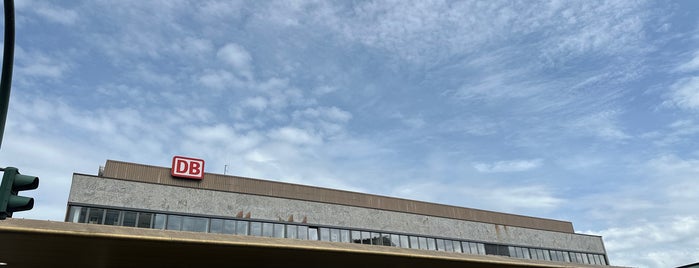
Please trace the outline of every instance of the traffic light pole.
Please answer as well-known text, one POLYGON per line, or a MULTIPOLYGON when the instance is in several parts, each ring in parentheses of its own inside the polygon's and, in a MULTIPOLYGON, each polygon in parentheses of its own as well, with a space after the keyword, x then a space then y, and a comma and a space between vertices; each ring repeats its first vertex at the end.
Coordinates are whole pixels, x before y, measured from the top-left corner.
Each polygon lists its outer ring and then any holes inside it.
MULTIPOLYGON (((34 205, 34 198, 17 195, 20 191, 33 190, 37 188, 39 184, 39 178, 35 176, 25 175, 20 174, 18 169, 14 167, 0 168, 3 173, 2 179, 0 182, 0 220, 4 220, 8 217, 12 217, 13 212, 31 210, 34 205)), ((0 145, 1 147, 9 105, 14 56, 15 34, 15 25, 14 0, 4 0, 4 12, 5 22, 4 43, 3 58, 0 82, 0 145)))
POLYGON ((14 4, 13 0, 4 0, 4 14, 5 20, 4 43, 4 47, 2 68, 0 84, 0 146, 1 148, 9 104, 13 66, 14 55, 15 33, 15 27, 14 4))

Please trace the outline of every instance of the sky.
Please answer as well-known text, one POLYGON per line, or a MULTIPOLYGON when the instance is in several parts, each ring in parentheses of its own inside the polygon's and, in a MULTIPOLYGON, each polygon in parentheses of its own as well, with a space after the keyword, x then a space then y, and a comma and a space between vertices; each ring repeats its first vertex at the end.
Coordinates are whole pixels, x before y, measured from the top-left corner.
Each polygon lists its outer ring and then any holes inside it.
POLYGON ((206 172, 227 174, 311 185, 569 221, 578 233, 602 235, 612 265, 643 267, 674 267, 699 261, 699 1, 495 1, 182 1, 178 0, 144 1, 54 1, 16 0, 16 48, 11 100, 0 155, 0 165, 18 167, 21 173, 40 177, 40 189, 22 194, 35 197, 34 210, 15 213, 14 217, 63 221, 72 173, 94 174, 109 159, 168 167, 175 154, 206 159, 206 172))

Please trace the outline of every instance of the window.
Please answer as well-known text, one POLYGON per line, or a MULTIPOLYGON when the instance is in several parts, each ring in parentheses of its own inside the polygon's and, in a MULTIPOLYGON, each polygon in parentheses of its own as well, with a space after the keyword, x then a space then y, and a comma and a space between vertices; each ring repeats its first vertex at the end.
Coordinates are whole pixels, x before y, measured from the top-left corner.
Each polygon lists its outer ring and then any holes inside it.
POLYGON ((182 226, 182 231, 204 232, 207 232, 208 222, 208 218, 196 217, 183 217, 182 226))
POLYGON ((362 231, 361 234, 361 243, 364 244, 371 244, 371 237, 370 232, 366 232, 362 231))
POLYGON ((498 247, 497 245, 489 244, 485 244, 485 251, 486 255, 499 255, 498 252, 498 247))
POLYGON ((548 250, 543 250, 544 256, 544 260, 551 260, 551 258, 548 250))
POLYGON ((572 253, 570 253, 571 257, 571 262, 580 263, 583 261, 581 259, 579 253, 570 252, 572 253))
POLYGON ((524 258, 522 251, 523 251, 522 248, 518 247, 509 246, 509 256, 511 257, 524 258))
POLYGON ((319 236, 318 229, 319 228, 312 227, 308 227, 308 240, 319 240, 318 234, 319 236))
POLYGON ((94 224, 102 224, 103 220, 104 213, 104 209, 94 208, 90 208, 88 214, 88 218, 87 223, 94 224))
POLYGON ((454 251, 453 244, 454 243, 450 240, 445 240, 445 251, 452 252, 454 251))
POLYGON ((250 222, 246 221, 235 221, 235 234, 240 235, 248 235, 249 233, 249 228, 250 222))
POLYGON ((453 241, 453 247, 455 252, 459 252, 459 253, 463 252, 462 247, 462 246, 461 242, 457 241, 453 241))
POLYGON ((390 236, 392 235, 388 234, 383 233, 385 234, 380 234, 380 239, 379 237, 380 243, 380 245, 387 246, 392 246, 391 240, 390 236))
POLYGON ((138 213, 137 227, 144 228, 151 228, 153 215, 152 213, 147 213, 142 212, 138 213))
POLYGON ((383 245, 383 242, 380 240, 382 239, 380 234, 372 232, 371 235, 371 244, 374 245, 383 245))
POLYGON ((228 234, 235 234, 236 232, 236 227, 237 221, 233 220, 223 220, 222 223, 221 233, 228 234))
POLYGON ((465 253, 476 254, 484 255, 485 253, 485 249, 484 244, 471 242, 463 242, 462 246, 464 247, 464 251, 465 253))
MULTIPOLYGON (((122 224, 124 226, 135 227, 138 213, 136 212, 130 211, 126 211, 123 213, 123 217, 122 224)), ((150 227, 150 226, 151 225, 147 226, 150 227)))
POLYGON ((353 230, 349 233, 351 234, 351 238, 353 243, 361 244, 362 242, 361 234, 360 231, 357 231, 353 230))
POLYGON ((337 229, 330 229, 330 241, 335 242, 339 242, 340 240, 340 231, 337 229))
POLYGON ((497 248, 498 248, 498 252, 497 255, 503 256, 507 256, 509 257, 514 255, 510 255, 510 247, 508 246, 502 245, 498 245, 497 248))
POLYGON ((177 215, 168 215, 167 218, 167 222, 166 229, 169 230, 181 230, 182 226, 182 218, 184 217, 177 215))
POLYGON ((85 219, 84 212, 82 214, 83 221, 80 221, 81 211, 81 210, 85 210, 87 209, 82 209, 82 207, 76 206, 71 206, 69 210, 69 213, 67 221, 70 222, 78 223, 79 222, 84 222, 84 217, 85 219))
POLYGON ((529 249, 525 248, 520 248, 520 249, 522 252, 523 258, 527 259, 531 259, 530 253, 529 249))
POLYGON ((439 251, 444 251, 446 250, 445 241, 442 239, 436 239, 436 249, 439 251))
POLYGON ((477 251, 478 249, 478 254, 485 255, 485 244, 481 243, 476 243, 477 251))
POLYGON ((463 253, 474 254, 471 249, 470 243, 468 242, 462 242, 462 247, 463 253))
POLYGON ((350 231, 348 230, 340 230, 340 241, 342 242, 349 243, 351 241, 350 236, 350 231))
POLYGON ((330 241, 330 230, 327 228, 319 228, 320 232, 320 240, 325 241, 330 241))
POLYGON ((566 251, 567 252, 561 252, 563 257, 563 261, 567 262, 571 262, 570 257, 570 253, 566 251))
POLYGON ((431 238, 427 238, 427 242, 428 250, 436 250, 436 244, 435 239, 431 238))
POLYGON ((209 230, 210 233, 223 233, 223 228, 224 220, 220 219, 210 219, 210 223, 209 230))
POLYGON ((273 225, 272 223, 268 223, 264 222, 266 223, 262 223, 262 236, 267 237, 273 237, 273 225))
POLYGON ((250 222, 250 235, 255 236, 262 236, 262 223, 260 222, 250 222))
POLYGON ((166 215, 162 214, 156 214, 153 226, 154 229, 163 229, 165 228, 166 220, 166 215))
POLYGON ((401 235, 399 236, 400 242, 400 247, 405 248, 409 248, 410 246, 409 237, 406 235, 401 235))
POLYGON ((119 223, 119 219, 122 211, 109 209, 107 210, 106 210, 104 222, 103 224, 108 225, 120 225, 119 223))
POLYGON ((391 234, 390 237, 390 246, 400 247, 400 240, 399 235, 393 234, 391 234))
POLYGON ((298 229, 298 238, 301 239, 305 240, 309 239, 308 236, 309 232, 309 228, 306 226, 299 226, 298 229))
POLYGON ((427 238, 423 237, 418 237, 419 248, 422 249, 427 249, 427 238))
POLYGON ((419 247, 419 241, 418 237, 413 236, 409 236, 410 246, 410 248, 414 249, 418 249, 419 247))
POLYGON ((274 226, 273 237, 282 238, 286 237, 285 236, 284 232, 285 228, 284 229, 284 224, 274 224, 274 226))
POLYGON ((289 238, 295 239, 298 238, 297 231, 298 233, 298 226, 294 225, 286 225, 286 237, 289 238))
POLYGON ((557 251, 553 250, 551 250, 550 253, 551 260, 555 261, 559 261, 559 256, 557 251))

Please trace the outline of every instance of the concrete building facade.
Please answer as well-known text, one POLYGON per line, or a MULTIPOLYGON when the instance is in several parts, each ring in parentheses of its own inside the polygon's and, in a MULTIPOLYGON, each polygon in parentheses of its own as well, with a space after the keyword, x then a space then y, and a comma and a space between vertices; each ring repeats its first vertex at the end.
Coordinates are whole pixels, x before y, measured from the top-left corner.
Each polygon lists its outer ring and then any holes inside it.
POLYGON ((181 179, 172 176, 170 168, 150 166, 109 160, 99 175, 74 174, 65 221, 72 222, 139 227, 146 228, 300 239, 399 247, 411 249, 444 251, 468 254, 504 256, 514 258, 597 265, 609 265, 602 237, 575 233, 571 222, 502 213, 324 188, 207 173, 201 180, 181 179))

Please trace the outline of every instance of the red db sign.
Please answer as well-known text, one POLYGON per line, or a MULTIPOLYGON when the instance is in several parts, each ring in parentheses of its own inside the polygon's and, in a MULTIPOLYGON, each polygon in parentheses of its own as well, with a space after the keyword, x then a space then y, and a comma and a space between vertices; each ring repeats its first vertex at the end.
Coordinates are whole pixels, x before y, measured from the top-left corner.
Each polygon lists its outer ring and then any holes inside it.
POLYGON ((201 180, 204 176, 204 160, 200 159, 178 156, 173 156, 171 174, 174 177, 180 177, 184 178, 197 179, 201 180))

